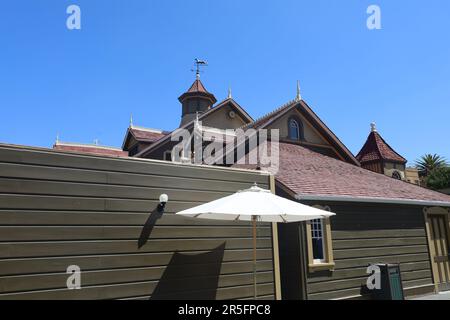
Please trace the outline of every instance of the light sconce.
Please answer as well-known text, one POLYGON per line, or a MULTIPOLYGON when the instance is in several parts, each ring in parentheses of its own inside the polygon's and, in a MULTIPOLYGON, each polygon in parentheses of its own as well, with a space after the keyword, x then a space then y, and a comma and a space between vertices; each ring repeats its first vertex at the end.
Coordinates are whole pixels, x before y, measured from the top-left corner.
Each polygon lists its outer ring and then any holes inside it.
POLYGON ((161 194, 159 198, 159 202, 160 202, 158 206, 159 210, 159 211, 163 211, 167 202, 168 202, 168 195, 166 194, 161 194))

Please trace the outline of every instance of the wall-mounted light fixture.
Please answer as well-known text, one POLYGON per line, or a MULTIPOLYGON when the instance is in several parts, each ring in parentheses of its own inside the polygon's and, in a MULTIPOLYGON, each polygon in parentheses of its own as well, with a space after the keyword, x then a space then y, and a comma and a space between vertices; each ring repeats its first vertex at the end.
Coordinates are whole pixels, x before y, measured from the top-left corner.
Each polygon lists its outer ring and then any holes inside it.
POLYGON ((160 202, 158 206, 159 211, 162 212, 164 210, 165 206, 168 201, 168 195, 166 194, 161 194, 159 198, 159 202, 160 202))

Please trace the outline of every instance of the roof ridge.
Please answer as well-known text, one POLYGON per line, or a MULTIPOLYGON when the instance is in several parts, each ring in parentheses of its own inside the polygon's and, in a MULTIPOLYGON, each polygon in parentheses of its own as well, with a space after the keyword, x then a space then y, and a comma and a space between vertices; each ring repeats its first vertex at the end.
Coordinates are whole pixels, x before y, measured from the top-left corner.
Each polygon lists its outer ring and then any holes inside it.
POLYGON ((373 134, 375 141, 375 146, 376 150, 378 153, 380 157, 380 158, 384 158, 379 146, 378 143, 377 139, 378 137, 381 138, 381 136, 377 131, 373 131, 369 134, 371 135, 373 134))
POLYGON ((239 128, 242 129, 249 128, 249 127, 266 119, 270 117, 279 112, 285 108, 292 105, 292 104, 297 101, 294 99, 295 100, 291 100, 277 108, 262 116, 256 119, 252 122, 241 127, 239 128))
POLYGON ((133 129, 155 133, 164 134, 165 130, 159 129, 150 128, 139 126, 134 125, 130 125, 130 128, 133 129))
POLYGON ((68 142, 58 141, 56 142, 55 142, 54 146, 72 146, 85 147, 89 147, 105 149, 120 151, 124 151, 121 148, 117 147, 108 146, 104 145, 99 145, 92 143, 88 143, 68 142))
MULTIPOLYGON (((395 149, 390 146, 380 134, 376 131, 377 132, 374 132, 376 136, 377 136, 381 139, 382 143, 383 143, 393 152, 398 156, 403 159, 406 160, 403 156, 402 156, 396 151, 395 150, 395 149)), ((377 149, 379 149, 378 143, 377 145, 377 149)), ((381 154, 381 149, 380 152, 381 154)))

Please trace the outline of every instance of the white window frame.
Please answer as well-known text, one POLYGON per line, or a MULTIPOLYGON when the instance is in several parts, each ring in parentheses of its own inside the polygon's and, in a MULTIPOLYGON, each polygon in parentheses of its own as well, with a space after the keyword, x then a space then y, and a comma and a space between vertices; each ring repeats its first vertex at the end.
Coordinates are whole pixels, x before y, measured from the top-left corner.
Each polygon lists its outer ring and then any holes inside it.
POLYGON ((315 264, 321 264, 326 262, 326 242, 324 226, 323 219, 315 219, 311 221, 311 238, 312 240, 317 239, 321 239, 322 243, 322 259, 314 259, 313 262, 315 264), (316 228, 319 227, 321 228, 316 228))

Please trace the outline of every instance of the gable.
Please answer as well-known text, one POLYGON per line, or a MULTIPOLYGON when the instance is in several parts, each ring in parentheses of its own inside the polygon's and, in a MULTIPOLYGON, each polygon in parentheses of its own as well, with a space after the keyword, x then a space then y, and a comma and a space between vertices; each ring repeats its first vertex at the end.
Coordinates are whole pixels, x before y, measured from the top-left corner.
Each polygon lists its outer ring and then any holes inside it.
POLYGON ((326 146, 331 146, 318 132, 308 120, 295 108, 294 108, 276 120, 267 127, 267 129, 280 129, 280 139, 289 139, 288 128, 288 123, 290 118, 296 118, 300 120, 303 126, 303 130, 304 138, 305 142, 326 146))
POLYGON ((266 127, 268 129, 279 129, 280 141, 284 141, 299 144, 313 151, 329 156, 342 160, 346 160, 319 132, 312 123, 308 121, 304 115, 299 112, 298 108, 292 108, 280 117, 275 120, 266 127), (302 139, 299 141, 292 141, 289 136, 289 120, 294 119, 300 123, 302 134, 301 133, 302 139))
MULTIPOLYGON (((223 101, 203 114, 200 114, 198 119, 202 122, 202 125, 209 127, 214 127, 220 129, 235 129, 252 122, 253 120, 243 108, 232 99, 230 98, 223 101), (235 113, 235 118, 231 119, 228 115, 232 109, 235 113)), ((161 139, 140 152, 135 156, 145 158, 161 159, 160 155, 166 151, 171 150, 174 144, 171 140, 171 136, 169 133, 167 136, 161 139)), ((178 129, 187 129, 192 132, 195 120, 193 120, 178 129)))
POLYGON ((240 113, 232 103, 228 103, 221 108, 215 112, 208 115, 202 120, 202 124, 206 126, 221 129, 234 129, 239 128, 248 123, 248 122, 245 118, 245 121, 243 117, 240 113), (232 112, 234 116, 230 115, 230 112, 232 112))
POLYGON ((306 128, 305 137, 307 141, 299 141, 293 142, 320 153, 332 156, 355 165, 360 166, 358 161, 350 151, 337 137, 321 120, 303 100, 296 100, 288 103, 248 125, 247 128, 263 129, 264 128, 279 128, 281 131, 285 126, 284 136, 287 136, 287 123, 288 115, 297 115, 291 112, 298 112, 298 117, 303 120, 306 128))
POLYGON ((129 150, 135 145, 137 144, 137 141, 132 134, 128 128, 126 133, 125 136, 124 141, 122 145, 122 150, 128 151, 129 150))

